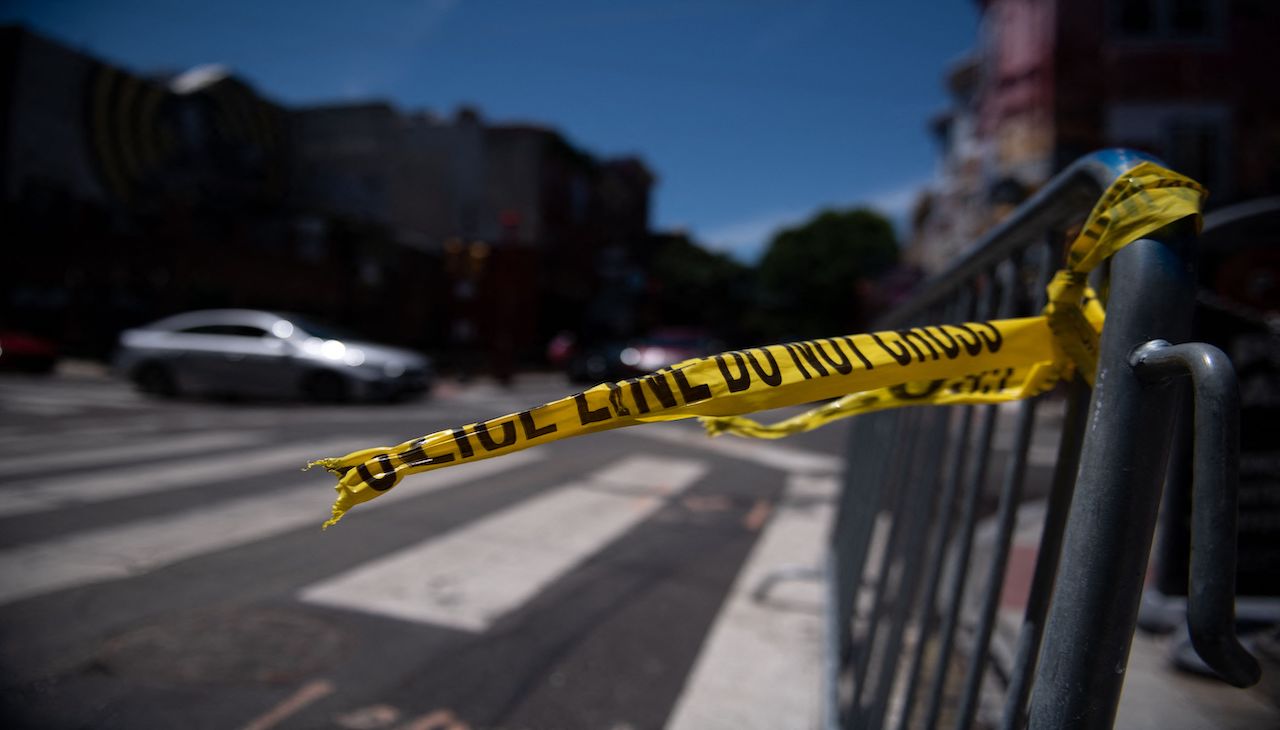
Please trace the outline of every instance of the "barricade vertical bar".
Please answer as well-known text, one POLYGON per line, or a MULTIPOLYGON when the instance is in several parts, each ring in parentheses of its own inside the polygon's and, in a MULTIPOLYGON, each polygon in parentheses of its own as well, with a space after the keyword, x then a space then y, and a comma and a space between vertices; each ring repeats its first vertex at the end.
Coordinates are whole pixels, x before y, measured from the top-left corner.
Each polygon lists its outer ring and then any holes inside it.
MULTIPOLYGON (((981 408, 976 457, 966 481, 960 532, 953 555, 954 563, 947 592, 948 604, 944 615, 938 653, 938 665, 931 688, 925 726, 929 730, 936 728, 941 714, 944 691, 959 621, 960 608, 967 580, 968 566, 976 524, 978 504, 985 482, 998 411, 998 406, 988 405, 981 408)), ((1006 282, 999 311, 1003 313, 1012 306, 1012 286, 1006 282)), ((988 299, 994 294, 994 288, 988 299)))
POLYGON ((921 605, 918 636, 913 652, 904 692, 904 709, 898 727, 903 730, 908 727, 915 706, 914 701, 925 650, 934 624, 934 613, 938 590, 944 565, 954 506, 961 475, 965 469, 974 412, 974 407, 963 407, 961 412, 959 434, 948 455, 948 474, 942 493, 937 522, 929 537, 928 558, 928 570, 925 584, 926 590, 921 605))
POLYGON ((1013 452, 1003 480, 997 519, 997 533, 992 547, 993 551, 983 590, 983 602, 977 630, 969 658, 968 668, 956 728, 966 730, 971 727, 977 708, 978 697, 987 664, 988 650, 1001 595, 1017 513, 1017 508, 1021 498, 1027 451, 1029 447, 1035 415, 1036 399, 1020 403, 1013 452))
POLYGON ((899 574, 898 598, 878 670, 876 692, 867 714, 866 728, 880 728, 896 678, 904 630, 918 591, 927 527, 934 516, 934 510, 937 506, 936 487, 940 477, 939 461, 935 460, 945 442, 947 425, 944 411, 936 408, 926 408, 921 414, 921 419, 927 423, 921 430, 924 451, 916 461, 917 473, 910 488, 913 492, 913 498, 905 516, 908 521, 907 535, 908 541, 902 552, 903 558, 899 574))
MULTIPOLYGON (((862 700, 867 682, 867 671, 875 648, 880 619, 885 609, 890 587, 890 578, 895 557, 899 554, 899 543, 903 538, 906 508, 911 492, 911 469, 919 444, 911 437, 920 418, 919 408, 900 411, 900 426, 893 450, 893 469, 886 481, 886 487, 896 490, 890 512, 892 523, 880 559, 872 605, 864 640, 859 645, 855 670, 853 707, 856 720, 860 712, 862 700)), ((858 727, 861 723, 855 722, 854 727, 858 727)))
POLYGON ((1001 722, 1001 730, 1017 730, 1025 725, 1026 707, 1031 688, 1031 680, 1039 652, 1047 613, 1058 566, 1062 541, 1075 483, 1091 391, 1083 379, 1077 378, 1067 386, 1067 401, 1055 466, 1047 499, 1043 526, 1014 663, 1001 722))
POLYGON ((887 468, 883 454, 882 444, 893 437, 898 413, 885 412, 854 420, 863 422, 858 427, 850 430, 850 452, 857 457, 850 460, 832 535, 832 545, 828 565, 832 587, 828 606, 831 643, 827 678, 828 726, 845 727, 840 700, 841 686, 852 646, 852 623, 866 559, 884 487, 883 475, 887 468))
POLYGON ((1031 699, 1030 726, 1037 728, 1105 728, 1113 723, 1123 681, 1167 462, 1175 403, 1168 386, 1142 384, 1127 361, 1133 348, 1152 339, 1186 340, 1195 281, 1188 249, 1192 236, 1181 224, 1177 233, 1160 240, 1138 240, 1116 254, 1111 270, 1112 280, 1124 284, 1112 288, 1100 347, 1099 364, 1090 411, 1093 416, 1085 437, 1078 480, 1065 537, 1063 556, 1031 699))
POLYGON ((997 406, 982 406, 981 410, 976 458, 967 477, 959 535, 957 536, 952 570, 947 588, 948 603, 943 617, 942 632, 938 645, 937 666, 931 688, 925 727, 931 730, 936 727, 941 714, 944 690, 958 626, 961 603, 967 579, 968 565, 976 523, 977 506, 986 474, 997 412, 997 406))
MULTIPOLYGON (((969 660, 968 669, 956 728, 967 730, 972 725, 987 664, 989 647, 999 607, 1018 510, 1022 497, 1027 460, 1039 397, 1019 403, 1014 443, 1002 482, 997 519, 997 531, 986 578, 979 623, 969 660)), ((1043 307, 1046 298, 1045 290, 1050 278, 1050 245, 1047 238, 1036 247, 1037 271, 1033 301, 1037 310, 1043 307)), ((1015 265, 1021 262, 1021 256, 1014 256, 1015 265)))
MULTIPOLYGON (((926 497, 929 513, 912 532, 913 537, 908 578, 912 593, 896 612, 893 633, 886 655, 892 662, 881 673, 888 672, 896 682, 899 654, 905 630, 913 615, 917 615, 918 633, 923 641, 932 616, 932 602, 936 599, 937 567, 941 562, 939 540, 944 541, 950 522, 958 480, 956 475, 963 469, 964 447, 968 440, 970 419, 964 418, 959 443, 948 448, 951 434, 952 416, 958 410, 946 408, 930 408, 932 431, 931 445, 927 455, 937 457, 925 465, 926 497), (916 602, 922 586, 928 586, 923 604, 916 602), (943 468, 948 467, 944 481, 943 468), (939 484, 946 484, 940 491, 939 484), (925 582, 920 581, 927 574, 925 582)), ((944 322, 964 321, 972 316, 972 298, 967 291, 946 304, 942 311, 931 313, 933 321, 944 322)), ((868 726, 880 727, 895 684, 891 682, 880 691, 870 713, 872 719, 868 726)), ((913 662, 909 665, 906 695, 913 695, 915 679, 918 675, 922 644, 918 641, 913 650, 913 662)), ((911 705, 909 698, 903 705, 903 712, 909 712, 911 705)))
POLYGON ((856 679, 858 690, 855 699, 854 729, 867 727, 866 709, 870 706, 871 689, 879 689, 884 677, 877 673, 870 673, 870 666, 883 662, 885 646, 885 634, 882 623, 886 613, 894 615, 902 592, 900 584, 902 544, 909 535, 909 514, 913 506, 915 492, 914 467, 922 449, 918 440, 914 438, 921 415, 918 409, 904 410, 901 457, 894 478, 887 486, 894 491, 894 500, 889 512, 892 522, 879 563, 876 582, 875 599, 864 649, 859 656, 856 679))
MULTIPOLYGON (((1041 535, 1010 676, 1001 721, 1001 730, 1013 730, 1025 724, 1025 709, 1031 686, 1030 682, 1039 650, 1061 549, 1061 543, 1077 471, 1090 391, 1083 379, 1076 377, 1065 385, 1065 411, 1041 528, 1041 535)), ((1055 262, 1060 256, 1057 232, 1051 232, 1041 244, 1042 266, 1042 281, 1052 277, 1055 262)), ((1036 291, 1036 310, 1044 305, 1044 286, 1036 291)))
MULTIPOLYGON (((975 408, 967 405, 959 409, 958 436, 953 442, 947 457, 947 473, 938 514, 938 520, 930 534, 927 551, 928 565, 925 594, 921 604, 918 634, 912 657, 904 691, 903 710, 899 725, 904 730, 908 727, 915 708, 914 700, 923 666, 923 659, 930 635, 935 624, 934 615, 941 576, 944 567, 961 475, 965 474, 975 408)), ((965 289, 957 302, 954 320, 962 321, 975 315, 973 291, 965 289)), ((977 308, 977 318, 984 318, 989 309, 984 300, 977 308)), ((943 428, 951 428, 949 417, 943 428)))
POLYGON ((839 680, 840 674, 840 657, 841 649, 834 639, 839 633, 839 614, 836 607, 839 581, 833 552, 828 552, 823 562, 824 578, 824 635, 829 639, 823 642, 823 669, 821 693, 821 720, 823 730, 837 730, 840 726, 839 680))
POLYGON ((839 635, 842 652, 847 649, 850 639, 849 620, 852 616, 867 553, 883 488, 882 475, 886 467, 883 458, 874 458, 875 446, 887 429, 892 430, 894 413, 885 413, 866 419, 865 433, 850 435, 859 440, 853 446, 862 452, 857 464, 851 464, 847 474, 836 526, 834 532, 836 566, 843 590, 839 591, 837 606, 842 621, 839 635))
POLYGON ((855 505, 873 490, 873 481, 867 478, 867 446, 878 426, 877 418, 855 419, 849 433, 848 451, 850 455, 847 466, 826 564, 829 588, 827 606, 829 636, 825 693, 827 698, 827 726, 834 728, 840 726, 839 688, 842 668, 847 656, 849 616, 858 585, 856 580, 849 577, 850 566, 857 558, 859 540, 869 528, 863 524, 868 519, 854 510, 855 505))

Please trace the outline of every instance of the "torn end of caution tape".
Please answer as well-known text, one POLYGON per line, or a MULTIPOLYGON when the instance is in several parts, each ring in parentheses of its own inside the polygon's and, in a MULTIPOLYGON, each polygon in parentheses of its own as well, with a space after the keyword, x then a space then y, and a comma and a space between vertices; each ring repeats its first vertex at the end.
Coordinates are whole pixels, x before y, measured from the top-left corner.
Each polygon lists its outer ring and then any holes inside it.
POLYGON ((358 451, 343 457, 328 457, 308 462, 304 469, 320 466, 339 479, 335 488, 338 494, 331 509, 331 518, 323 523, 322 530, 337 523, 351 507, 371 500, 383 492, 388 490, 400 479, 397 471, 388 469, 375 474, 370 472, 365 460, 371 460, 381 468, 387 461, 386 453, 388 446, 358 451))

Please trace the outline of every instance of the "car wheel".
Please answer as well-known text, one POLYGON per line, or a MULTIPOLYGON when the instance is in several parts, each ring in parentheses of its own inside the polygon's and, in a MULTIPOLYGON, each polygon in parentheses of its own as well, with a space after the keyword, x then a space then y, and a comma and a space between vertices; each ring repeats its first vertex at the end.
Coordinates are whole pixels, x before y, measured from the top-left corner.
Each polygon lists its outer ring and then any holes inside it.
POLYGON ((55 370, 56 362, 54 358, 48 357, 40 357, 25 362, 19 368, 22 372, 39 375, 46 375, 50 374, 55 370))
POLYGON ((339 374, 328 372, 319 372, 309 375, 305 382, 303 390, 307 397, 314 402, 329 403, 344 402, 348 396, 348 387, 346 382, 339 374))
POLYGON ((178 393, 177 383, 170 369, 166 366, 159 363, 146 363, 138 368, 134 375, 134 382, 138 389, 146 394, 167 398, 175 397, 178 393))
POLYGON ((398 389, 389 391, 383 400, 387 403, 396 404, 425 399, 429 394, 432 386, 428 385, 418 389, 398 389))

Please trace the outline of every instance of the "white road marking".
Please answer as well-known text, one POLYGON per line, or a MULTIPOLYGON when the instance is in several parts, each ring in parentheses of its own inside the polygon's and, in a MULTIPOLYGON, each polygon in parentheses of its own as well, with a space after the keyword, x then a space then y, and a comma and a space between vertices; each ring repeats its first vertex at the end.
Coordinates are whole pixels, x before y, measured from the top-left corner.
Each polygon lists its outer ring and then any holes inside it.
POLYGON ((0 447, 6 451, 16 453, 30 447, 45 449, 51 441, 82 440, 92 439, 99 443, 124 443, 136 434, 172 431, 177 427, 168 428, 154 419, 148 419, 147 423, 127 422, 103 423, 100 419, 86 418, 76 418, 74 428, 63 422, 59 428, 38 431, 10 429, 6 434, 0 437, 0 447))
POLYGON ((398 708, 384 703, 364 707, 335 716, 332 722, 346 730, 375 730, 388 727, 401 717, 401 712, 398 708))
MULTIPOLYGON (((346 453, 376 440, 346 437, 319 442, 290 444, 287 448, 276 446, 138 467, 117 467, 99 474, 74 474, 58 478, 33 480, 11 483, 0 489, 0 517, 52 510, 72 505, 102 502, 125 497, 149 494, 275 472, 291 475, 312 459, 346 453)), ((57 461, 50 464, 56 469, 57 461)))
POLYGON ((481 631, 660 508, 664 499, 677 495, 704 475, 709 467, 701 461, 635 455, 593 474, 517 504, 457 530, 390 554, 302 590, 301 597, 310 602, 465 630, 481 631))
POLYGON ((27 389, 11 388, 0 388, 0 403, 13 410, 20 410, 34 408, 57 408, 78 411, 87 408, 118 408, 135 409, 143 406, 148 402, 138 394, 126 391, 121 392, 103 391, 84 389, 75 390, 61 389, 27 389))
POLYGON ((0 473, 8 475, 83 466, 105 466, 139 459, 181 455, 236 447, 261 441, 262 435, 243 431, 213 431, 165 437, 142 438, 115 445, 98 445, 92 440, 58 437, 46 437, 44 441, 57 440, 65 445, 56 450, 34 453, 0 459, 0 473))
POLYGON ((843 469, 843 458, 818 452, 752 439, 746 439, 728 435, 709 437, 702 430, 673 424, 653 423, 618 431, 620 433, 673 443, 714 453, 735 459, 752 462, 787 472, 823 474, 836 472, 843 469))
MULTIPOLYGON (((284 488, 262 496, 240 498, 205 508, 127 523, 0 551, 0 605, 66 588, 140 575, 185 559, 243 545, 309 525, 317 527, 328 514, 328 496, 323 479, 318 476, 303 485, 284 488)), ((499 459, 464 464, 399 487, 356 509, 361 512, 528 465, 544 457, 524 451, 499 459)))
POLYGON ((784 567, 819 567, 839 488, 836 477, 790 475, 785 495, 738 577, 703 646, 667 724, 668 730, 727 730, 818 727, 820 711, 819 696, 823 622, 821 582, 817 581, 779 582, 762 602, 752 594, 769 574, 784 567))
POLYGON ((80 409, 74 406, 38 402, 34 403, 21 401, 3 401, 0 405, 4 410, 16 413, 21 413, 44 416, 59 416, 77 413, 80 409))
POLYGON ((312 703, 332 693, 337 687, 329 680, 315 680, 305 685, 266 713, 256 718, 244 726, 243 730, 269 730, 312 703))

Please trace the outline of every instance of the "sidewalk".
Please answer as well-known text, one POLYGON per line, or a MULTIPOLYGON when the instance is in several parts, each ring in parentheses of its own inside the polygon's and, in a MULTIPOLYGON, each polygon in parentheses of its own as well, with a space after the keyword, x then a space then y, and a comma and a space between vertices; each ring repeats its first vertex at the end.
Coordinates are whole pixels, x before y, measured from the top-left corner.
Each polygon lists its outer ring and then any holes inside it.
MULTIPOLYGON (((1266 652, 1253 651, 1263 666, 1263 679, 1257 686, 1243 691, 1220 681, 1181 671, 1172 666, 1171 650, 1179 635, 1154 636, 1139 630, 1134 636, 1115 728, 1127 730, 1152 730, 1251 729, 1280 727, 1280 658, 1266 652)), ((1044 502, 1030 502, 1021 506, 1001 599, 999 622, 991 649, 995 661, 1011 666, 1032 576, 1044 513, 1044 502)), ((969 575, 984 575, 995 536, 994 519, 978 525, 969 575)), ((981 598, 973 586, 965 595, 964 610, 966 617, 978 614, 981 598)), ((984 701, 982 711, 998 718, 999 706, 984 701)))

